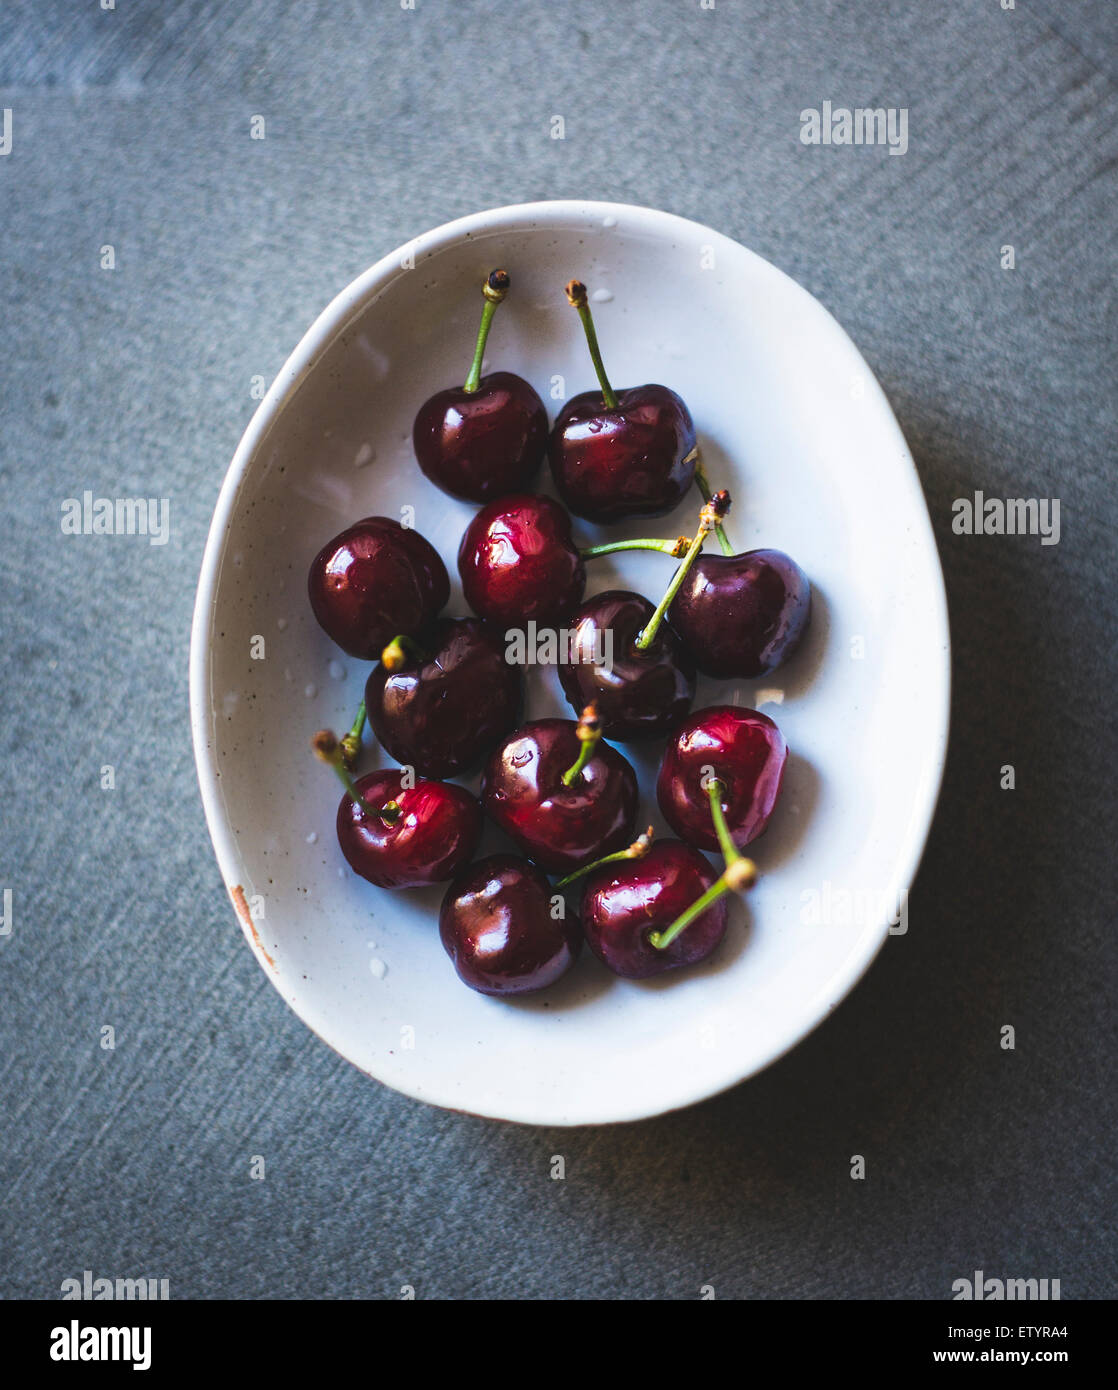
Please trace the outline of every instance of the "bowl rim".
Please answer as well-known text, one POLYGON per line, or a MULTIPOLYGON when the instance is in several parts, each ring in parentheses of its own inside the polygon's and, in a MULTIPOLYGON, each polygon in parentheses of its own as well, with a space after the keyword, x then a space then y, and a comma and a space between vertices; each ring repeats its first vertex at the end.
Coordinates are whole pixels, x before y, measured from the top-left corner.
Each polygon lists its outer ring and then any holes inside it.
POLYGON ((564 1127, 633 1122, 682 1109, 722 1093, 768 1068, 810 1035, 863 978, 890 934, 888 921, 874 935, 867 931, 846 958, 844 969, 799 1011, 797 1025, 779 1038, 759 1061, 751 1059, 705 1078, 689 1098, 668 1098, 662 1106, 628 1105, 620 1097, 617 1115, 600 1119, 535 1117, 525 1111, 511 1115, 469 1111, 422 1088, 385 1081, 358 1063, 307 1022, 293 998, 289 998, 277 968, 257 932, 239 886, 241 858, 220 795, 211 701, 213 619, 230 524, 250 467, 316 363, 375 296, 408 271, 404 258, 436 253, 472 235, 614 218, 662 236, 700 234, 714 247, 720 244, 753 261, 758 269, 785 282, 784 289, 809 301, 865 368, 866 396, 874 398, 883 426, 894 430, 900 458, 918 503, 912 514, 923 528, 921 549, 934 558, 929 641, 940 647, 938 718, 930 767, 923 769, 924 803, 910 819, 908 837, 897 857, 892 901, 913 883, 926 847, 943 781, 949 738, 952 666, 946 587, 926 497, 905 437, 882 387, 850 336, 825 305, 784 271, 744 245, 700 222, 653 208, 607 201, 562 199, 505 205, 456 218, 409 239, 359 274, 330 300, 300 338, 252 415, 224 476, 205 542, 191 626, 189 665, 189 706, 194 759, 207 827, 220 871, 245 938, 258 962, 299 1020, 353 1067, 390 1089, 439 1108, 520 1124, 564 1127))

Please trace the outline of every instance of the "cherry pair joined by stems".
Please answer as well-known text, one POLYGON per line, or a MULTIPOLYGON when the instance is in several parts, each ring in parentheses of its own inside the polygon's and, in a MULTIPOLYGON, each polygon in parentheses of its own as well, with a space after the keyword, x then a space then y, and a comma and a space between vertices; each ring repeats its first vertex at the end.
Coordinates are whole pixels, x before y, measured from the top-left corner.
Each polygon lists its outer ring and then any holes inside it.
POLYGON ((708 806, 708 822, 724 858, 724 873, 716 876, 705 856, 692 846, 675 839, 652 842, 652 829, 629 847, 559 881, 561 887, 585 875, 580 910, 582 930, 590 950, 618 976, 635 979, 647 978, 702 961, 714 952, 723 939, 728 922, 727 893, 744 891, 756 881, 756 866, 738 852, 726 823, 722 800, 724 788, 716 778, 707 778, 704 791, 708 806))
POLYGON ((625 590, 610 590, 586 600, 572 617, 572 650, 559 667, 560 685, 576 710, 593 701, 597 707, 606 733, 623 742, 665 736, 689 710, 695 691, 695 662, 665 617, 702 548, 706 536, 729 510, 731 498, 723 489, 701 508, 699 528, 692 540, 624 542, 595 546, 583 552, 585 559, 634 548, 658 548, 682 557, 662 601, 655 607, 641 595, 625 590))
MULTIPOLYGON (((701 673, 717 678, 756 679, 771 673, 795 654, 808 628, 811 614, 811 585, 803 571, 787 554, 771 548, 735 553, 727 543, 721 556, 689 551, 674 579, 665 608, 669 623, 701 673)), ((582 552, 584 559, 625 550, 651 550, 678 555, 679 541, 635 539, 592 547, 582 552)), ((708 496, 708 505, 727 495, 723 492, 708 496)), ((580 614, 595 601, 591 599, 580 614)))
POLYGON ((401 769, 377 770, 355 780, 348 768, 342 743, 329 730, 322 730, 311 740, 316 756, 334 768, 345 787, 336 818, 337 837, 343 854, 353 871, 378 887, 392 889, 424 887, 453 878, 472 858, 480 836, 482 821, 479 803, 465 788, 442 781, 412 778, 401 769))
POLYGON ((548 443, 547 409, 528 381, 510 371, 480 375, 493 314, 510 289, 509 275, 502 269, 493 270, 483 284, 484 306, 472 364, 463 386, 440 391, 425 402, 415 417, 412 443, 422 472, 444 491, 461 500, 482 502, 527 488, 537 472, 548 443))

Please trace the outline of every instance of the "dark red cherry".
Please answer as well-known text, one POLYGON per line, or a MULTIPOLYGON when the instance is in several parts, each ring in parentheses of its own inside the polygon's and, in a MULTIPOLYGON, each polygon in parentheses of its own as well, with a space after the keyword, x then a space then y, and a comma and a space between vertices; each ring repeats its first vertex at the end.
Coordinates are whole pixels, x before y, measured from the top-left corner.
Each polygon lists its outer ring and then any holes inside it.
POLYGON ((401 769, 390 769, 368 773, 353 784, 364 805, 345 794, 337 811, 337 835, 344 857, 356 873, 379 887, 395 889, 427 886, 452 878, 471 860, 481 831, 481 815, 477 801, 463 786, 418 778, 411 787, 401 769))
POLYGON ((481 377, 481 365, 494 310, 509 289, 509 276, 502 270, 494 270, 483 285, 485 304, 472 367, 463 386, 440 391, 421 406, 413 426, 413 445, 421 470, 430 480, 453 497, 481 503, 510 492, 521 492, 530 486, 546 450, 548 430, 546 408, 527 380, 507 371, 481 377))
POLYGON ((329 541, 312 561, 308 578, 308 594, 315 617, 327 634, 349 655, 364 660, 377 660, 383 647, 398 633, 411 634, 429 625, 445 605, 449 596, 449 576, 437 551, 419 533, 390 518, 376 516, 360 520, 329 541))
POLYGON ((516 855, 498 854, 478 861, 456 879, 447 890, 439 916, 440 938, 461 979, 472 988, 488 995, 518 995, 538 991, 554 983, 571 966, 582 942, 575 921, 554 914, 553 891, 541 869, 516 855))
POLYGON ((560 505, 549 498, 523 494, 505 497, 481 509, 467 528, 459 548, 458 565, 465 597, 474 612, 502 628, 534 621, 540 624, 559 624, 581 601, 585 584, 585 565, 572 537, 570 518, 560 505))
POLYGON ((599 735, 580 739, 578 730, 590 728, 585 713, 581 722, 549 718, 528 723, 509 736, 492 754, 485 769, 481 797, 484 810, 527 856, 550 873, 565 874, 602 855, 626 846, 631 839, 638 799, 637 781, 632 767, 616 749, 596 742, 599 735))
POLYGON ((669 619, 695 660, 699 669, 711 677, 755 679, 773 671, 794 653, 809 626, 811 607, 811 587, 805 574, 789 556, 777 550, 759 549, 735 555, 704 555, 695 561, 668 611, 669 619))
POLYGON ((482 502, 530 487, 546 450, 548 430, 546 409, 532 386, 522 378, 510 372, 496 372, 481 378, 476 392, 468 393, 462 388, 447 389, 430 398, 418 412, 413 429, 413 444, 422 472, 445 492, 464 501, 482 502))
POLYGON ((606 737, 623 742, 666 736, 689 710, 695 691, 695 667, 692 658, 668 623, 662 622, 647 650, 638 650, 636 642, 655 610, 651 602, 636 593, 611 589, 586 600, 568 622, 572 634, 569 652, 563 652, 558 674, 565 695, 577 712, 593 702, 597 707, 606 737))
POLYGON ((720 897, 663 949, 657 949, 648 938, 653 931, 663 932, 716 882, 718 876, 702 853, 678 840, 657 840, 643 858, 614 862, 592 870, 585 880, 580 909, 581 926, 590 950, 615 974, 638 980, 698 962, 712 954, 724 937, 728 919, 728 898, 720 897))
POLYGON ((506 661, 503 635, 474 618, 443 619, 413 643, 407 639, 386 648, 386 659, 371 672, 366 685, 365 703, 372 730, 390 756, 426 777, 444 778, 478 767, 492 746, 518 724, 523 698, 523 671, 506 661))
POLYGON ((662 515, 680 504, 695 480, 696 434, 687 406, 675 392, 660 384, 648 384, 615 392, 604 374, 584 286, 574 280, 567 288, 568 297, 581 316, 601 389, 576 395, 564 406, 554 425, 548 445, 549 461, 556 488, 567 507, 576 515, 598 523, 614 522, 629 517, 662 515))
POLYGON ((762 834, 768 823, 781 787, 788 750, 783 736, 773 720, 756 711, 732 706, 715 706, 693 712, 679 727, 669 742, 658 774, 657 795, 660 809, 674 831, 689 844, 708 850, 719 850, 706 787, 707 778, 714 776, 724 784, 723 809, 733 843, 739 850, 762 834))

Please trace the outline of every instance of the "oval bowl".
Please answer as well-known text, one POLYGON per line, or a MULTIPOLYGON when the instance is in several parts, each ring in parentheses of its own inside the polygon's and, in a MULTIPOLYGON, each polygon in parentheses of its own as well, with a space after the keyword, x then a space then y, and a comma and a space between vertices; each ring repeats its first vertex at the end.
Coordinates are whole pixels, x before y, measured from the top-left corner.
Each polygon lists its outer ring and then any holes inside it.
MULTIPOLYGON (((434 1105, 530 1124, 573 1125, 637 1120, 706 1098, 756 1073, 805 1037, 853 987, 889 934, 907 930, 907 891, 918 866, 941 782, 948 728, 950 659, 944 585, 923 494, 905 441, 881 389, 850 339, 818 301, 768 262, 711 229, 663 212, 623 205, 561 201, 507 207, 463 218, 424 234, 378 262, 342 291, 310 327, 255 412, 222 485, 204 556, 193 624, 190 669, 192 731, 202 799, 219 864, 248 943, 283 998, 329 1045, 382 1084, 434 1105), (783 794, 767 834, 752 847, 761 875, 714 958, 699 968, 643 984, 616 980, 587 953, 552 991, 511 1004, 472 993, 459 982, 437 936, 441 888, 389 895, 346 871, 333 834, 338 785, 308 750, 317 727, 347 728, 363 692, 366 667, 336 650, 312 619, 304 589, 309 561, 328 538, 362 515, 406 516, 445 556, 454 586, 447 613, 465 613, 453 559, 473 508, 443 495, 420 474, 411 450, 411 420, 426 396, 463 378, 472 353, 483 276, 497 264, 510 270, 514 288, 495 319, 486 365, 526 375, 555 415, 564 398, 594 385, 581 330, 562 288, 574 276, 589 284, 605 361, 615 386, 663 381, 689 402, 711 480, 735 496, 728 527, 737 548, 778 547, 796 558, 814 583, 814 619, 801 652, 761 684, 700 680, 695 706, 737 702, 775 717, 791 747, 783 794)), ((592 562, 588 592, 625 586, 657 599, 671 574, 664 556, 633 552, 592 562)), ((528 719, 568 712, 551 667, 529 671, 528 719)), ((698 495, 667 519, 612 528, 611 537, 693 532, 698 495)), ((652 793, 659 749, 630 745, 647 820, 663 831, 652 793)), ((388 764, 387 755, 368 747, 362 767, 388 764)), ((575 521, 587 545, 605 533, 575 521)))

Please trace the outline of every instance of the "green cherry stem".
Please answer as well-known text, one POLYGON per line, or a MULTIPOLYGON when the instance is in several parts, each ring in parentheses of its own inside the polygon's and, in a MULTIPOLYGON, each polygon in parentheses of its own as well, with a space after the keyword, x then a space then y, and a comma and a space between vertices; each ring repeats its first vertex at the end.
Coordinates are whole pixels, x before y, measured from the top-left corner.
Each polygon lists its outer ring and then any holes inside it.
POLYGON ((355 765, 362 746, 362 738, 367 716, 365 699, 362 699, 350 731, 341 739, 340 744, 344 761, 347 768, 351 770, 355 765))
POLYGON ((602 736, 602 730, 596 706, 590 703, 582 712, 576 728, 576 734, 580 742, 580 750, 576 762, 562 774, 561 780, 565 786, 570 787, 580 775, 586 765, 591 759, 602 736))
MULTIPOLYGON (((710 486, 700 454, 696 445, 696 458, 694 479, 697 487, 705 502, 710 502, 712 495, 710 486)), ((724 556, 729 556, 735 553, 723 527, 720 521, 715 527, 716 535, 724 556)))
POLYGON ((646 651, 654 639, 667 611, 683 583, 689 570, 702 548, 708 533, 728 511, 731 504, 730 494, 722 489, 703 505, 700 514, 700 525, 665 594, 634 644, 635 650, 641 652, 646 651))
POLYGON ((727 865, 721 877, 688 908, 663 932, 651 932, 648 937, 649 942, 655 949, 665 949, 694 921, 727 892, 743 892, 756 881, 756 868, 752 861, 739 856, 737 860, 727 865))
POLYGON ((716 836, 726 864, 732 864, 744 858, 734 844, 726 820, 722 803, 725 792, 725 784, 715 777, 708 777, 706 787, 716 836))
POLYGON ((688 926, 728 891, 742 892, 756 881, 757 871, 754 863, 740 853, 733 843, 722 805, 726 785, 713 776, 706 779, 706 788, 716 835, 725 861, 725 868, 722 876, 663 932, 650 933, 649 940, 655 949, 665 949, 688 926))
POLYGON ((483 360, 492 320, 498 305, 505 297, 510 286, 510 279, 506 271, 499 269, 494 269, 482 285, 484 303, 481 321, 476 341, 474 356, 463 390, 469 394, 475 393, 479 387, 483 360))
POLYGON ((429 654, 417 643, 406 635, 402 634, 397 636, 381 651, 381 662, 389 672, 396 671, 405 665, 410 658, 421 662, 429 660, 429 654))
POLYGON ((614 862, 644 858, 651 847, 653 839, 653 827, 649 826, 647 831, 627 848, 609 855, 575 870, 556 882, 555 887, 562 889, 595 869, 614 862))
POLYGON ((366 815, 374 818, 379 814, 383 815, 383 810, 379 813, 370 806, 358 791, 351 774, 346 765, 342 745, 331 730, 321 730, 312 737, 312 748, 319 759, 333 768, 342 782, 348 794, 366 815))
POLYGON ((674 540, 637 539, 605 543, 581 549, 580 554, 584 560, 595 558, 623 551, 636 550, 657 551, 680 559, 686 554, 691 542, 689 537, 681 536, 674 540))
POLYGON ((571 280, 566 287, 566 294, 569 302, 577 311, 582 323, 590 355, 600 386, 606 408, 611 410, 618 409, 619 400, 609 381, 604 368, 592 315, 588 302, 586 285, 576 280, 571 280))

